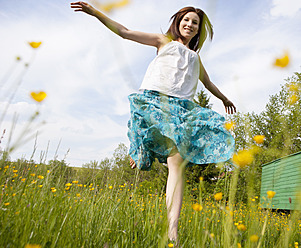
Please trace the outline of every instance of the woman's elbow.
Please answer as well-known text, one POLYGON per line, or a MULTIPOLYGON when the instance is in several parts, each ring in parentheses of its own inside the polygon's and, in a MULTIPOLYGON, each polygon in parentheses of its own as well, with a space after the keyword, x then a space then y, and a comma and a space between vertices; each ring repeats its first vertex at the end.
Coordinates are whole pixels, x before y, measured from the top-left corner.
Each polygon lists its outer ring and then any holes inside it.
POLYGON ((118 34, 119 36, 124 39, 129 39, 130 35, 130 30, 129 30, 125 28, 120 30, 119 29, 118 34))

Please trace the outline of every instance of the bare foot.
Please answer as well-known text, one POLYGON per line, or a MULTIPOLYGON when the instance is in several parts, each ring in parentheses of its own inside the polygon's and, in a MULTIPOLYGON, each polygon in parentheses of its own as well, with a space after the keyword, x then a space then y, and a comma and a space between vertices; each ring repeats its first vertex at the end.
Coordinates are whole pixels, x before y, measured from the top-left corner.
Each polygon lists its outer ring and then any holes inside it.
POLYGON ((134 160, 130 157, 130 165, 132 169, 136 168, 136 164, 134 160))

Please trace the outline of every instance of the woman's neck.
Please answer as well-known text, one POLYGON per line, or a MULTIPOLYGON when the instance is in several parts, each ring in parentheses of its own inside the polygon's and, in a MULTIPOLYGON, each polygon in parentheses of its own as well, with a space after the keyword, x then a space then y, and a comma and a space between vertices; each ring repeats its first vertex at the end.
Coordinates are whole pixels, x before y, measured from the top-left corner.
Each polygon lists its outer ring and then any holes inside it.
POLYGON ((183 40, 180 38, 179 38, 175 41, 177 41, 189 48, 189 44, 190 40, 183 40))

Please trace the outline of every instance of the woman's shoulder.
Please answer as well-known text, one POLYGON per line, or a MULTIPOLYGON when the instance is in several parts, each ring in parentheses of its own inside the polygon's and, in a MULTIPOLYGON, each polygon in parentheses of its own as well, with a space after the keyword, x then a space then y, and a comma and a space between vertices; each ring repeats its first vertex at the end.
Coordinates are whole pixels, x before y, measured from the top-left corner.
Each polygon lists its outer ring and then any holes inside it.
POLYGON ((172 39, 171 39, 167 36, 163 34, 160 34, 160 40, 159 44, 157 48, 157 52, 158 52, 166 45, 172 41, 172 39))

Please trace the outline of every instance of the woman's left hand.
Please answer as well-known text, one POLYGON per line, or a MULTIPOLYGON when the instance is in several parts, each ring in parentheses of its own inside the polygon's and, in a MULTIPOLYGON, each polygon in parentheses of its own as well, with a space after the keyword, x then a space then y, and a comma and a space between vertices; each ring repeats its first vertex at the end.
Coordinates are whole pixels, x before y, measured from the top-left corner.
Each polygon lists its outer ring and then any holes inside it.
POLYGON ((232 102, 228 99, 227 99, 223 101, 223 103, 225 107, 226 113, 231 114, 232 114, 236 112, 236 108, 232 102))

